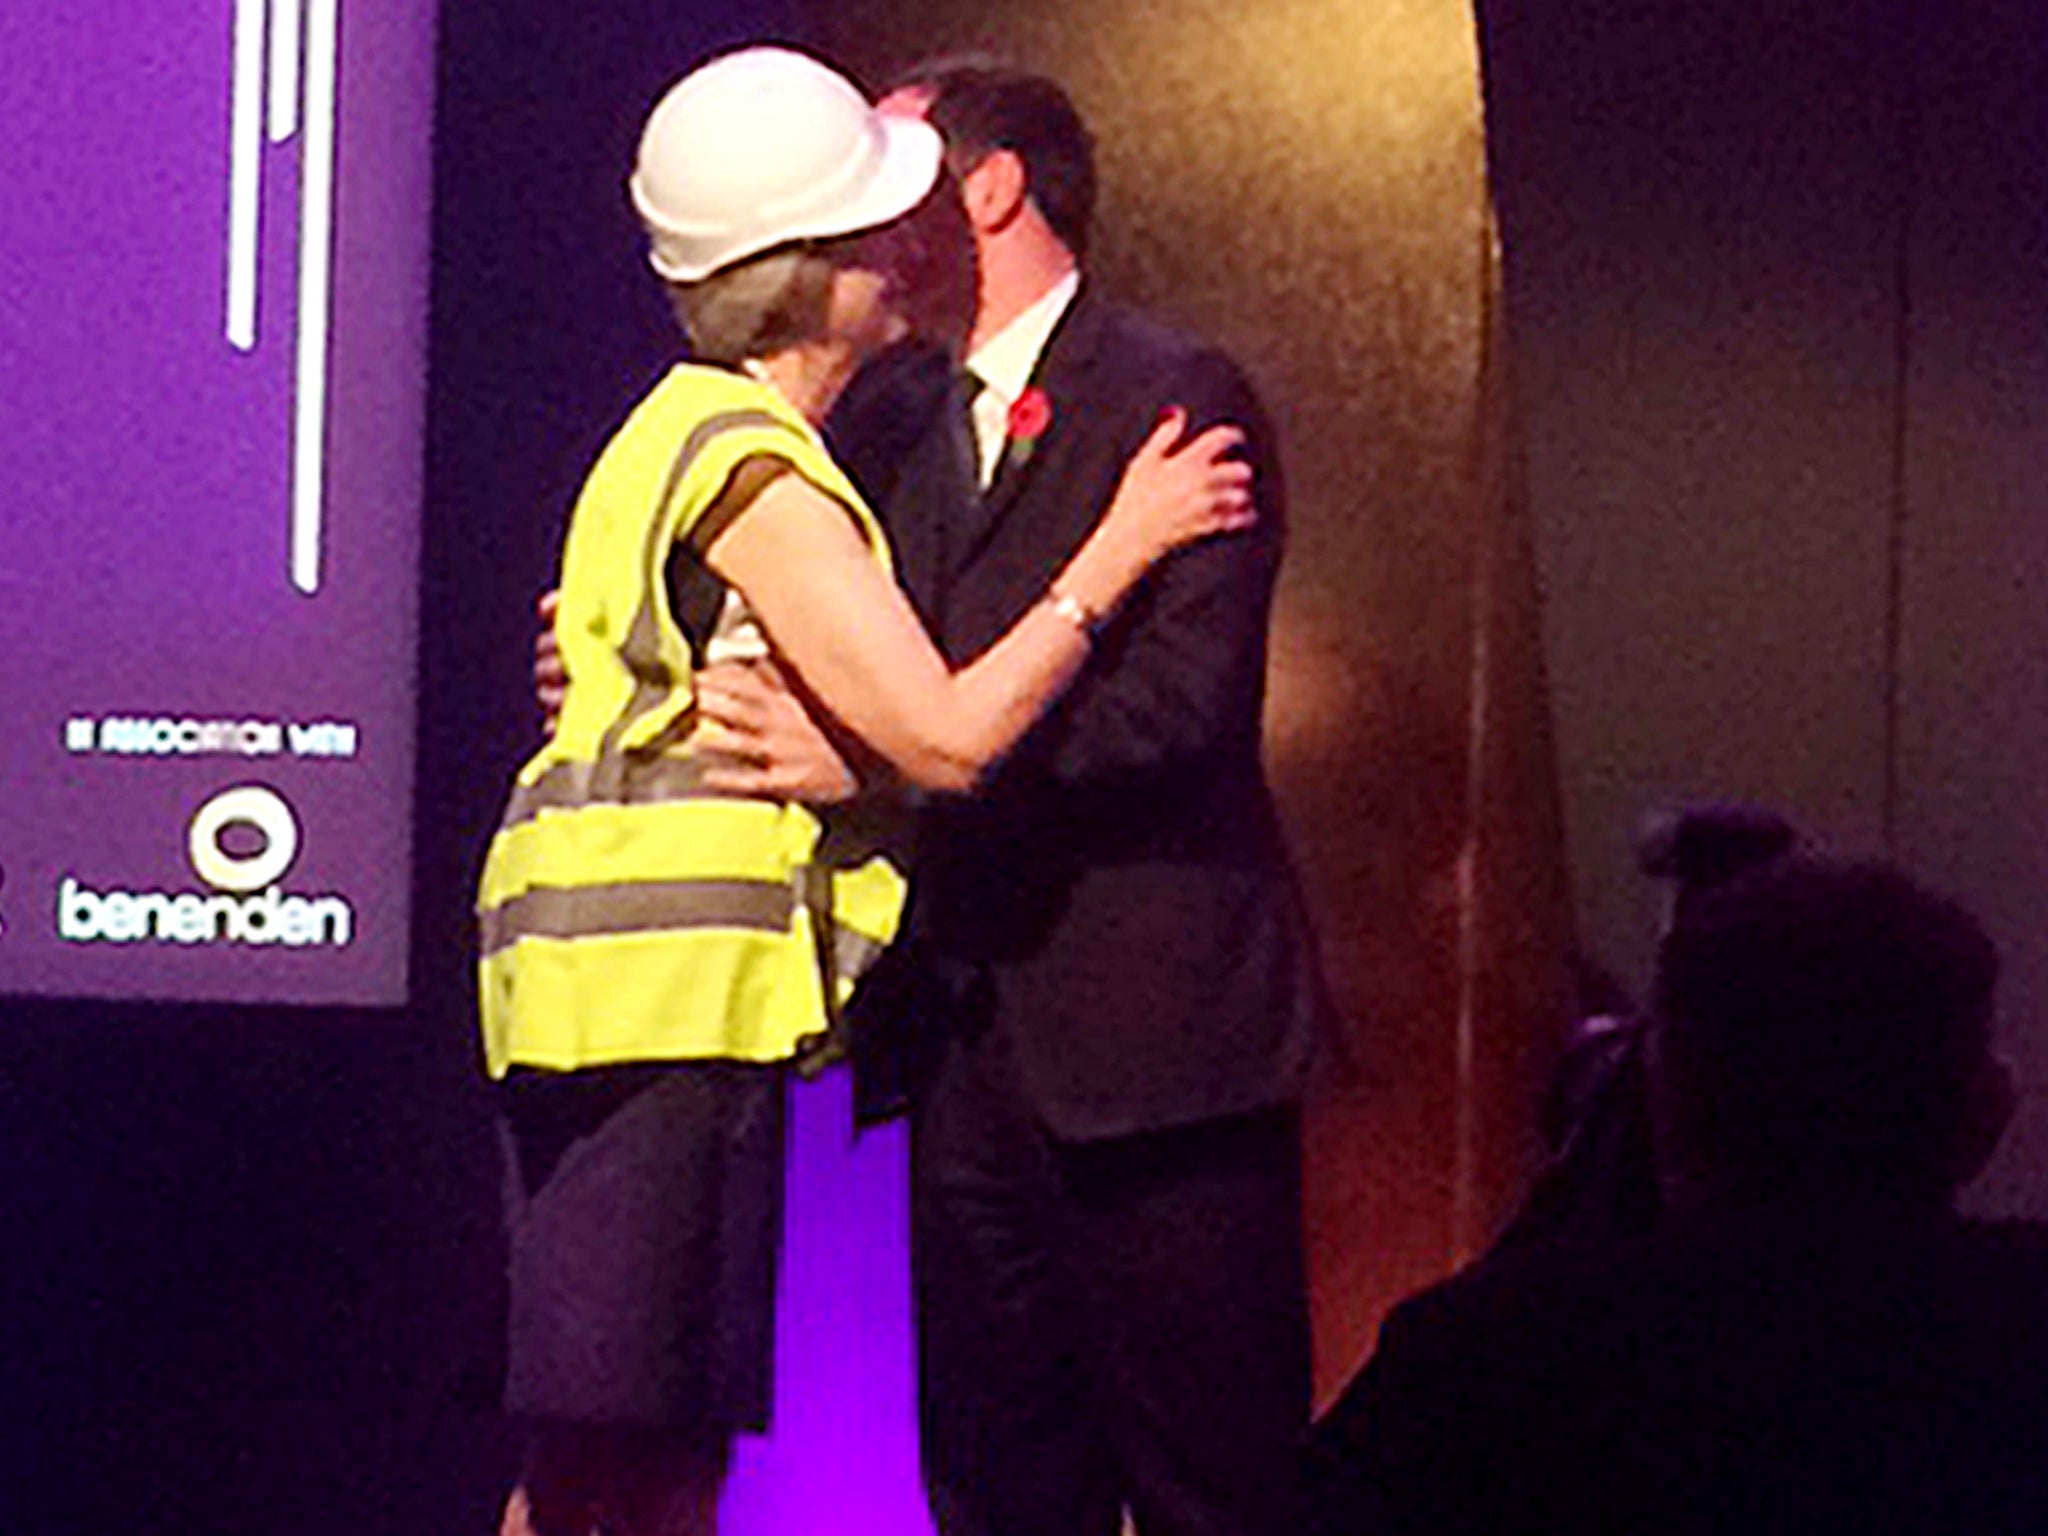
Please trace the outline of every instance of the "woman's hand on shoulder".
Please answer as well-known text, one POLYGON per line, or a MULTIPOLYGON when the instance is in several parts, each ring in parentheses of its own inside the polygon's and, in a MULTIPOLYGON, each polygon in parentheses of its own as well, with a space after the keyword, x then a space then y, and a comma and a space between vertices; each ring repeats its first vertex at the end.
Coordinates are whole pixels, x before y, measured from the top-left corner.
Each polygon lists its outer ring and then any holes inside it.
POLYGON ((1237 454, 1247 439, 1242 428, 1225 422, 1188 437, 1188 412, 1176 406, 1168 410, 1128 463, 1104 522, 1104 532, 1129 538, 1147 562, 1202 538, 1249 528, 1258 520, 1252 493, 1254 468, 1237 454))

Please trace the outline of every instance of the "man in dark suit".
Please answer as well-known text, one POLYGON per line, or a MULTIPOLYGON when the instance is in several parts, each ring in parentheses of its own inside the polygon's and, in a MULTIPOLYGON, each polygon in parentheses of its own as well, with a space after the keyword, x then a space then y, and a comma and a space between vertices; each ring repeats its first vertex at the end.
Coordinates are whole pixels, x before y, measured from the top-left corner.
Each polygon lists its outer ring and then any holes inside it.
MULTIPOLYGON (((913 1086, 913 1228, 926 1478, 944 1536, 1114 1536, 1127 1508, 1144 1536, 1292 1531, 1310 1380, 1299 1193, 1298 1102, 1322 992, 1259 756, 1267 623, 1283 532, 1283 494, 1270 426, 1242 375, 1224 354, 1097 296, 1080 277, 1094 195, 1092 143, 1069 99, 1051 81, 978 62, 923 70, 884 105, 925 113, 946 137, 980 258, 980 299, 964 377, 928 355, 856 385, 833 426, 833 443, 888 525, 904 584, 949 659, 969 660, 1033 605, 1112 499, 1127 460, 1167 410, 1244 426, 1256 472, 1257 528, 1176 554, 1115 614, 1071 616, 1092 630, 1096 655, 1065 701, 975 795, 925 810, 906 960, 932 967, 946 994, 933 1054, 913 1086)), ((837 768, 791 767, 787 733, 758 733, 776 703, 705 689, 770 793, 841 781, 837 768)))
POLYGON ((1889 868, 1796 856, 1733 877, 1683 906, 1662 951, 1649 1074, 1668 1209, 1651 1234, 1602 1249, 1539 1247, 1494 1259, 1404 1304, 1389 1318, 1372 1362, 1325 1427, 1336 1487, 1315 1528, 1320 1533, 1894 1533, 2011 1536, 2048 1530, 2048 1244, 2035 1224, 1969 1222, 1954 1214, 1953 1193, 1987 1158, 2012 1109, 2009 1079, 1988 1048, 1996 956, 1973 918, 1889 868))

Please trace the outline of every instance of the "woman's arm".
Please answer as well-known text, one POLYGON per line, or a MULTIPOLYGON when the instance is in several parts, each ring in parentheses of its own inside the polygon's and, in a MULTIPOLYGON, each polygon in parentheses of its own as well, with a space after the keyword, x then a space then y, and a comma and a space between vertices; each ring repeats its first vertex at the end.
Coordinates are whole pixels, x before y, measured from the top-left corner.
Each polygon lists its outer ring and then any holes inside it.
POLYGON ((783 476, 768 488, 703 551, 707 564, 740 593, 802 682, 838 720, 920 788, 967 791, 1055 701, 1086 660, 1090 642, 1084 620, 1108 615, 1155 560, 1183 544, 1250 523, 1249 466, 1226 457, 1243 439, 1237 427, 1215 427, 1176 449, 1186 418, 1171 413, 1131 460, 1109 512, 1038 602, 997 643, 960 672, 949 672, 904 595, 880 569, 845 510, 797 476, 783 476))

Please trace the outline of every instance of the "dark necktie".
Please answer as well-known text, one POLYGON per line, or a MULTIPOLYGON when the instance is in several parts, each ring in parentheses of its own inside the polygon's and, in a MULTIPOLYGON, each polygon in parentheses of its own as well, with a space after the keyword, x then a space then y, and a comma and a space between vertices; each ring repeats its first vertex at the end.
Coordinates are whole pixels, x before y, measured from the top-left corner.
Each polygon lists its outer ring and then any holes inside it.
POLYGON ((987 505, 979 474, 979 448, 972 416, 973 400, 985 387, 975 375, 964 369, 956 374, 948 407, 956 468, 955 488, 940 529, 940 569, 949 580, 977 551, 987 530, 987 505))
POLYGON ((971 369, 962 368, 955 375, 952 408, 957 438, 963 453, 962 461, 967 482, 977 495, 981 492, 980 445, 973 414, 975 401, 987 386, 971 369))

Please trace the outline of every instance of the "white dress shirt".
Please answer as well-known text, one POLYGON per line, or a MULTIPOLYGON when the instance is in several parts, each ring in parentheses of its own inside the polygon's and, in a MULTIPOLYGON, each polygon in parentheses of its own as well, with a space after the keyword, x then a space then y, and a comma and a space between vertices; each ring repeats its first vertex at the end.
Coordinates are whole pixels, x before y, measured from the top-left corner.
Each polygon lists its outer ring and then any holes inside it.
POLYGON ((986 490, 1000 462, 1007 435, 1009 415, 1017 400, 1026 392, 1036 366, 1056 326, 1078 291, 1079 272, 1073 270, 968 357, 966 367, 982 384, 970 407, 976 439, 979 484, 986 490))

